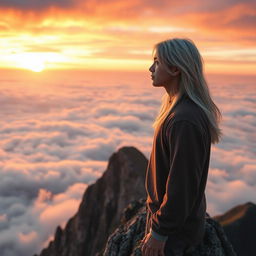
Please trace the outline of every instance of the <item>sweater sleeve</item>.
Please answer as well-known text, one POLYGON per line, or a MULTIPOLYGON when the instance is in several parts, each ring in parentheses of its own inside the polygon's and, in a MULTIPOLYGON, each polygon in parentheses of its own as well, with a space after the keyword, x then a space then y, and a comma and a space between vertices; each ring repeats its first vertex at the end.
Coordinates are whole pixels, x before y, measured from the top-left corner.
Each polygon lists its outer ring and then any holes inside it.
POLYGON ((196 125, 186 120, 180 120, 168 127, 166 132, 169 151, 169 155, 170 167, 168 177, 166 183, 165 194, 159 209, 152 215, 151 230, 156 234, 160 235, 159 239, 165 240, 165 236, 176 236, 182 228, 194 205, 198 195, 205 154, 204 141, 204 137, 196 125))

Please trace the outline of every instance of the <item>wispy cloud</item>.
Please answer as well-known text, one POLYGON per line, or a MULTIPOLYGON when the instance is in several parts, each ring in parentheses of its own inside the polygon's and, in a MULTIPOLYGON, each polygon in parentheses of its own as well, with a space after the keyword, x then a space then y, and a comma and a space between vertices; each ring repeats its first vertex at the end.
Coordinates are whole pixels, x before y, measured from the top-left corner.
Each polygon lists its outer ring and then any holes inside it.
POLYGON ((149 52, 156 42, 173 37, 188 37, 194 40, 202 52, 210 51, 212 55, 206 54, 205 59, 208 66, 207 71, 212 72, 220 71, 238 73, 240 66, 245 66, 241 73, 252 74, 256 64, 254 53, 255 49, 255 39, 254 32, 256 7, 254 1, 222 1, 218 0, 213 2, 199 0, 193 1, 163 1, 159 2, 153 1, 80 1, 5 1, 1 0, 0 5, 1 50, 0 51, 1 57, 0 67, 20 67, 12 53, 23 54, 27 52, 32 52, 36 54, 47 53, 45 68, 86 68, 95 69, 99 67, 109 66, 110 69, 119 69, 142 70, 151 54, 137 55, 129 55, 133 51, 140 51, 149 52), (240 51, 240 55, 244 63, 237 63, 237 56, 232 50, 240 51), (131 60, 127 65, 122 65, 118 59, 131 60), (250 50, 253 57, 248 58, 248 54, 243 52, 244 48, 250 50), (230 58, 223 59, 225 52, 230 58), (217 45, 221 51, 213 50, 217 45), (50 57, 55 54, 54 60, 50 57), (102 60, 108 59, 107 63, 102 60), (87 56, 91 57, 86 61, 87 56))

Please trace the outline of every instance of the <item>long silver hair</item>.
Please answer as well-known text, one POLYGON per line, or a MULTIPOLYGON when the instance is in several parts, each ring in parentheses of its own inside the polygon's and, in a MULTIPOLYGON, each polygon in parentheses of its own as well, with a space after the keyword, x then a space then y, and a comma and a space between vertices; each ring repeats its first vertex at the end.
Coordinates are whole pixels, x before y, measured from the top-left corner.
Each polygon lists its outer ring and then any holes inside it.
POLYGON ((190 99, 194 101, 205 112, 209 122, 209 128, 211 136, 211 143, 214 144, 219 142, 221 137, 223 134, 219 127, 219 123, 222 117, 221 112, 212 100, 206 79, 205 80, 203 69, 203 60, 194 42, 190 39, 173 38, 173 39, 164 40, 154 45, 153 50, 153 54, 155 53, 160 63, 164 65, 167 69, 171 66, 176 66, 180 71, 179 87, 178 92, 170 92, 170 96, 166 91, 162 98, 162 103, 158 115, 153 123, 153 127, 156 131, 160 126, 170 111, 175 105, 181 96, 186 93, 190 99))

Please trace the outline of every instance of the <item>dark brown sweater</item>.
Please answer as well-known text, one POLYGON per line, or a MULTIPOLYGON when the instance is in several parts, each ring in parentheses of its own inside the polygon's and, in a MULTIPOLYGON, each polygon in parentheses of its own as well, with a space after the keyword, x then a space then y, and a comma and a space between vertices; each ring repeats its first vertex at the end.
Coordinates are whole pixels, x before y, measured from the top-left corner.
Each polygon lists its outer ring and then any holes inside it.
POLYGON ((166 241, 168 237, 174 243, 178 240, 183 240, 189 245, 197 245, 202 241, 204 234, 206 207, 205 189, 207 180, 211 147, 211 141, 207 117, 203 110, 196 104, 184 93, 162 124, 159 130, 154 136, 152 149, 146 175, 145 185, 147 193, 147 210, 148 214, 145 233, 151 232, 152 236, 159 240, 166 241))

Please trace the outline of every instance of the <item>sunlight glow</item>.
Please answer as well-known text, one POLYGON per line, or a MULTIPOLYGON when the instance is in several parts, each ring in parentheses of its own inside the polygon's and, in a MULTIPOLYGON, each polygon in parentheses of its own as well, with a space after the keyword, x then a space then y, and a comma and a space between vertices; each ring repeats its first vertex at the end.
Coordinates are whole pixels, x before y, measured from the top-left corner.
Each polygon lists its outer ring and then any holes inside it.
POLYGON ((42 62, 39 60, 33 60, 32 62, 28 61, 23 62, 22 65, 25 68, 31 70, 35 72, 42 72, 40 71, 44 70, 45 66, 44 62, 42 62))
POLYGON ((103 1, 99 4, 90 0, 89 9, 87 1, 65 1, 73 4, 61 4, 53 1, 44 1, 40 4, 27 5, 21 1, 11 1, 0 1, 0 52, 0 69, 25 69, 37 72, 48 70, 84 69, 89 70, 144 70, 148 71, 148 66, 152 59, 152 52, 154 44, 169 38, 191 38, 198 47, 205 63, 207 72, 232 74, 254 75, 256 67, 256 58, 255 39, 252 35, 255 27, 252 18, 255 13, 251 1, 222 1, 210 8, 201 6, 206 1, 195 1, 194 6, 186 5, 187 1, 174 2, 168 0, 162 7, 144 3, 137 5, 137 1, 103 1), (223 2, 231 2, 224 6, 223 2), (107 8, 111 12, 105 12, 107 8), (223 21, 220 17, 226 17, 223 21), (215 25, 209 27, 209 23, 215 25))
POLYGON ((45 60, 41 53, 20 53, 18 54, 13 54, 11 57, 12 61, 14 61, 15 62, 17 67, 27 69, 36 72, 40 72, 45 69, 45 60))
POLYGON ((8 53, 4 56, 2 57, 2 61, 6 63, 6 66, 13 68, 17 68, 26 69, 36 72, 40 72, 47 68, 48 69, 55 68, 62 65, 65 66, 67 62, 68 63, 72 63, 72 58, 70 58, 64 54, 62 53, 40 52, 21 52, 17 53, 13 53, 9 54, 8 53))

